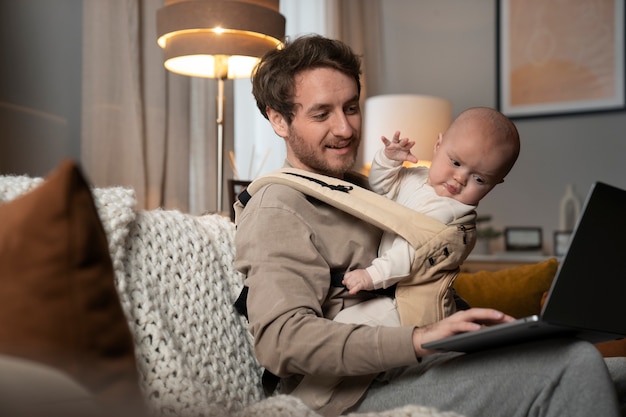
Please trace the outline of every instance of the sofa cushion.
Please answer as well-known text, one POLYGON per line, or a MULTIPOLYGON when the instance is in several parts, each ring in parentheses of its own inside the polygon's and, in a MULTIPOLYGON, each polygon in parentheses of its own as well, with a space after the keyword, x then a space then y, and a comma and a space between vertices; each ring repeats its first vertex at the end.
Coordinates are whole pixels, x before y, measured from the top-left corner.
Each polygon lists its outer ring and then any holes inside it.
POLYGON ((549 289, 558 267, 558 262, 555 258, 551 258, 546 261, 509 268, 494 272, 486 271, 481 271, 473 273, 460 273, 454 284, 457 293, 473 307, 487 307, 497 309, 516 318, 524 317, 540 313, 542 295, 549 289))
POLYGON ((102 411, 92 394, 65 373, 40 363, 14 357, 0 355, 0 409, 1 415, 13 417, 102 417, 102 411))
POLYGON ((97 398, 112 405, 138 406, 140 396, 138 384, 132 337, 115 288, 113 268, 109 254, 106 236, 96 210, 90 189, 79 168, 72 161, 66 161, 35 189, 0 206, 0 325, 0 353, 41 362, 64 371, 95 394, 97 398))

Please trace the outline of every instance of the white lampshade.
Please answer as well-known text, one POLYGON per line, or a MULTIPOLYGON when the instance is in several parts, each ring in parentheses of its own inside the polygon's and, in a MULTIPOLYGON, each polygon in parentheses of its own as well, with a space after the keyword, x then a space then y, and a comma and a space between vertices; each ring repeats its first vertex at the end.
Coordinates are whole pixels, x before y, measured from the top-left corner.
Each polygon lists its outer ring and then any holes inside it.
POLYGON ((431 96, 407 94, 398 94, 396 95, 381 95, 371 97, 365 100, 363 135, 363 154, 365 166, 369 166, 376 152, 384 146, 381 140, 381 135, 391 139, 396 131, 400 131, 401 138, 407 137, 416 142, 411 152, 420 160, 420 165, 428 165, 432 158, 434 146, 439 133, 444 133, 452 121, 452 104, 449 100, 431 96))

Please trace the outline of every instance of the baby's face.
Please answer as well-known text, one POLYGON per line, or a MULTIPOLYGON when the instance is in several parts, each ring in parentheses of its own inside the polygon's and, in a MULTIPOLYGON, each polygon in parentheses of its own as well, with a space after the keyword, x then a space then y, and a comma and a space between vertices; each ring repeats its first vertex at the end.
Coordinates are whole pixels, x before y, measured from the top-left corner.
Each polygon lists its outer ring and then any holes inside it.
POLYGON ((471 129, 464 129, 461 135, 458 130, 444 137, 440 136, 435 146, 435 150, 429 173, 429 183, 439 196, 449 197, 468 205, 475 205, 497 185, 503 181, 502 169, 508 155, 506 151, 494 145, 495 141, 483 135, 482 131, 471 129))

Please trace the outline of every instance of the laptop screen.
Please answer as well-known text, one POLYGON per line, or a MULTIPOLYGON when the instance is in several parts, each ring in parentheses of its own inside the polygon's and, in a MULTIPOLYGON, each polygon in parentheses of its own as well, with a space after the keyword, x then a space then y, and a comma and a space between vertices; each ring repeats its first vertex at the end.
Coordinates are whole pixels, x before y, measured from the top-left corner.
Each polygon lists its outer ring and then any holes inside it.
POLYGON ((609 333, 626 334, 626 316, 622 308, 626 300, 626 191, 597 181, 590 190, 572 235, 568 250, 562 259, 542 314, 544 320, 554 324, 573 324, 582 329, 594 329, 609 333))

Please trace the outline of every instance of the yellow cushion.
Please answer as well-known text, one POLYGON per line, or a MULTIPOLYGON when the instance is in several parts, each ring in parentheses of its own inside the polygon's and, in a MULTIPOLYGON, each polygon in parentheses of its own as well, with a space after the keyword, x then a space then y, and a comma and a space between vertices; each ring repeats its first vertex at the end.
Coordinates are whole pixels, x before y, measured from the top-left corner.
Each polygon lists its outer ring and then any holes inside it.
POLYGON ((509 268, 494 272, 484 271, 473 273, 460 273, 454 284, 457 293, 473 307, 487 307, 496 309, 517 318, 540 313, 542 295, 549 289, 558 267, 558 262, 554 257, 542 262, 509 268))

